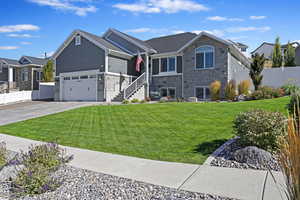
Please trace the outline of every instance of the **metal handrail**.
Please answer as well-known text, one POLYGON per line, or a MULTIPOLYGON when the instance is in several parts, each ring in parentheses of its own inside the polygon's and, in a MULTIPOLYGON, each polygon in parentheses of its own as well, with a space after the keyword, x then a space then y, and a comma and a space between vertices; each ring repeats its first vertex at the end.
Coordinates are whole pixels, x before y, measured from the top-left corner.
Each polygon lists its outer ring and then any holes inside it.
POLYGON ((126 88, 124 90, 124 99, 127 99, 135 92, 144 84, 146 80, 146 76, 145 72, 141 75, 135 80, 126 88))

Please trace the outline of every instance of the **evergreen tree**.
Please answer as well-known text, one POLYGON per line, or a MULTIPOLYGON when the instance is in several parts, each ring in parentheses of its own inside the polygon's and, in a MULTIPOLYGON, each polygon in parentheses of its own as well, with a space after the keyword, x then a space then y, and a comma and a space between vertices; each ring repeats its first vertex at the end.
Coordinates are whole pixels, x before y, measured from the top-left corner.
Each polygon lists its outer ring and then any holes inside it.
POLYGON ((281 67, 283 62, 282 54, 281 49, 280 39, 278 36, 275 41, 274 50, 273 49, 272 63, 272 67, 281 67))
POLYGON ((261 84, 263 77, 263 75, 261 74, 264 68, 264 64, 266 59, 265 58, 263 53, 261 56, 257 53, 254 55, 252 55, 252 61, 249 74, 252 80, 253 84, 255 88, 255 90, 257 90, 261 84))
POLYGON ((287 48, 285 52, 284 60, 285 66, 293 66, 297 65, 295 63, 295 49, 290 43, 289 41, 287 48))
POLYGON ((53 76, 53 63, 50 59, 45 66, 43 68, 43 76, 42 78, 43 82, 52 82, 54 81, 53 76))

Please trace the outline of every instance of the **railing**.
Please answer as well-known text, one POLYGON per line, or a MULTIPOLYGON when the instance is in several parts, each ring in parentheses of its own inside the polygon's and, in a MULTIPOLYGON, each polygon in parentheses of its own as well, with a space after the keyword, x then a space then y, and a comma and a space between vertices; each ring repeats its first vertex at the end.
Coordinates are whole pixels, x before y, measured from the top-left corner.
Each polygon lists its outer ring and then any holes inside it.
POLYGON ((135 80, 126 88, 124 90, 124 99, 126 99, 130 98, 131 95, 135 92, 141 87, 143 86, 146 80, 146 74, 144 73, 141 75, 135 80))

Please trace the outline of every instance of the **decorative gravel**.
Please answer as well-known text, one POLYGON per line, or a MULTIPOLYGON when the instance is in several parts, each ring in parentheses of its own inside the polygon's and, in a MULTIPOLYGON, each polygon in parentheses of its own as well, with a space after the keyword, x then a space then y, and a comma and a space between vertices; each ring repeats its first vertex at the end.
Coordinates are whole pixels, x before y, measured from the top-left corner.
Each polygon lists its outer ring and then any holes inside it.
POLYGON ((234 156, 235 151, 236 151, 243 148, 239 143, 237 138, 230 144, 225 146, 223 150, 219 152, 217 156, 212 160, 210 164, 211 166, 222 167, 237 168, 242 169, 246 169, 265 170, 269 170, 280 171, 280 167, 277 160, 276 156, 272 156, 273 159, 265 165, 242 163, 235 161, 234 156))
MULTIPOLYGON (((104 174, 82 169, 76 168, 68 165, 64 165, 58 170, 52 176, 62 183, 62 185, 54 191, 34 196, 26 196, 18 199, 21 200, 62 200, 102 200, 195 200, 193 199, 202 200, 230 200, 233 198, 229 198, 206 194, 197 193, 174 189, 150 184, 119 177, 104 174)), ((7 200, 11 198, 10 189, 11 185, 9 180, 0 180, 0 200, 7 200)))

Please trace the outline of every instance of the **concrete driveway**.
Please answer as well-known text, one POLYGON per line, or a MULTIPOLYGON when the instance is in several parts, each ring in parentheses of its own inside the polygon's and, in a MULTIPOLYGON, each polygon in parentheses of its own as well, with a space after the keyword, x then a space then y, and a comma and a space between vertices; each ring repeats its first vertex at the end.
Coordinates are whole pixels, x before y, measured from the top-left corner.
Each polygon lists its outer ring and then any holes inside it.
POLYGON ((99 105, 101 103, 93 102, 56 102, 34 101, 30 101, 28 102, 24 102, 7 105, 0 105, 0 125, 4 125, 7 124, 21 121, 38 117, 56 113, 61 112, 68 110, 85 106, 95 105, 99 105))

